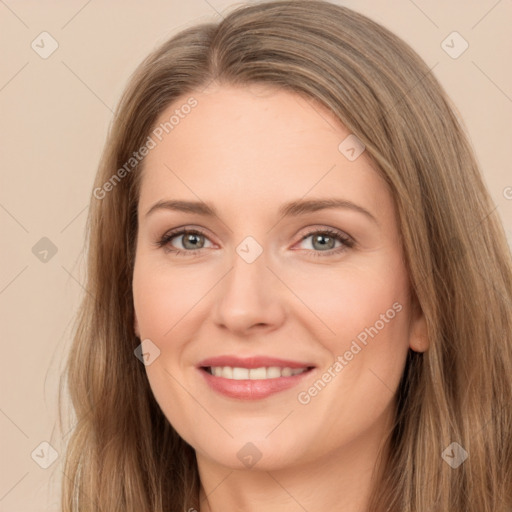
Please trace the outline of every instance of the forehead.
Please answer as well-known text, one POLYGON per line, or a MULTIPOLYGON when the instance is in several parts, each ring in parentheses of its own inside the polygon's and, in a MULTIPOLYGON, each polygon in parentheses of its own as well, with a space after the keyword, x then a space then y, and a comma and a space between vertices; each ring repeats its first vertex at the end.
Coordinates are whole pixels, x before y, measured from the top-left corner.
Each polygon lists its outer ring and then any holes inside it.
POLYGON ((144 206, 167 195, 191 198, 211 199, 215 201, 257 205, 262 206, 272 201, 281 202, 306 196, 341 194, 368 203, 382 201, 386 186, 365 153, 351 162, 338 147, 351 134, 329 110, 313 100, 291 92, 265 86, 253 85, 247 88, 220 86, 181 97, 165 109, 154 126, 160 127, 160 139, 152 134, 156 145, 145 158, 141 185, 140 204, 144 206), (190 97, 196 101, 194 108, 181 108, 190 103, 190 97))

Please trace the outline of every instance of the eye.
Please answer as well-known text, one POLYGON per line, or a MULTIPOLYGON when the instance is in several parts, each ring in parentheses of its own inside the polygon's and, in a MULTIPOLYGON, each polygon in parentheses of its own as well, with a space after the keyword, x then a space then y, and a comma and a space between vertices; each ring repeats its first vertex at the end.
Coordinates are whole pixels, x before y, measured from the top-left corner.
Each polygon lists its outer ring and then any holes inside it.
POLYGON ((308 239, 312 238, 310 245, 313 249, 312 255, 317 256, 331 256, 335 254, 338 254, 350 248, 354 247, 355 241, 350 237, 339 231, 328 229, 319 230, 311 231, 302 238, 301 243, 308 239), (336 241, 340 244, 336 248, 336 241))
MULTIPOLYGON (((205 248, 205 241, 209 241, 205 233, 197 229, 179 229, 166 233, 156 244, 158 247, 165 248, 166 252, 173 253, 178 256, 190 256, 197 255, 201 249, 205 248), (176 247, 172 242, 176 239, 180 240, 182 248, 176 247)), ((355 246, 355 241, 350 237, 342 232, 330 229, 317 230, 308 233, 302 237, 301 243, 312 237, 311 244, 312 249, 308 251, 315 256, 330 256, 340 253, 355 246), (340 243, 336 248, 336 242, 340 243)))
POLYGON ((194 229, 184 229, 167 233, 157 242, 157 246, 166 248, 166 251, 171 252, 177 255, 194 255, 198 253, 200 249, 204 248, 205 240, 208 240, 206 236, 202 231, 194 229), (181 244, 184 250, 174 247, 171 242, 175 239, 181 239, 181 244))

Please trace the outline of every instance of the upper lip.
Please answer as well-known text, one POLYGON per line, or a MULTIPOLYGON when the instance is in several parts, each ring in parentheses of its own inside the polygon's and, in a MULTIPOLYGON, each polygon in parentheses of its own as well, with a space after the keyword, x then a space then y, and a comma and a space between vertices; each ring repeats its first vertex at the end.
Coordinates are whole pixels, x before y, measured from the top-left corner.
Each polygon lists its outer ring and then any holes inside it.
POLYGON ((254 356, 243 358, 231 355, 222 355, 203 360, 197 365, 200 367, 222 367, 226 366, 253 369, 263 367, 278 367, 283 368, 287 367, 292 368, 311 368, 315 366, 310 363, 307 363, 271 357, 265 356, 254 356))

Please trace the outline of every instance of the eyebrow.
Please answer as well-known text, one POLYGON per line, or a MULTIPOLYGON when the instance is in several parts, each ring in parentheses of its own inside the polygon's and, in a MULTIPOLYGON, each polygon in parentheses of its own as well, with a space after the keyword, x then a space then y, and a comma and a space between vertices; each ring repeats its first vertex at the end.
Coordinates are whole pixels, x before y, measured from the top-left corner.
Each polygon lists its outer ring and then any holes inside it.
MULTIPOLYGON (((333 198, 321 198, 323 199, 299 200, 295 200, 285 204, 280 207, 278 213, 280 217, 294 217, 326 209, 336 209, 334 208, 349 209, 361 213, 378 225, 379 223, 373 214, 363 207, 345 199, 333 198)), ((197 201, 171 200, 161 200, 156 203, 149 209, 145 215, 146 219, 151 214, 159 210, 169 210, 206 216, 211 217, 219 217, 217 211, 214 206, 208 203, 197 201)))

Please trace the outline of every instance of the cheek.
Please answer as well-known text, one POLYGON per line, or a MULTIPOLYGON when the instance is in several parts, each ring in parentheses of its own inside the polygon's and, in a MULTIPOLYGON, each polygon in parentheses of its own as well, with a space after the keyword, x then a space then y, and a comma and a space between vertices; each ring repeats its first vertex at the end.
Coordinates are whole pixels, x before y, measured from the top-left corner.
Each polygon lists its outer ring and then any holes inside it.
POLYGON ((141 258, 135 265, 133 281, 133 291, 134 305, 141 337, 159 340, 163 340, 172 337, 173 331, 177 325, 182 323, 191 312, 200 299, 205 296, 211 286, 210 279, 205 279, 204 275, 199 276, 193 269, 176 269, 172 271, 164 266, 141 258))
POLYGON ((409 314, 405 296, 391 286, 391 289, 354 289, 353 302, 345 298, 339 301, 338 314, 326 319, 336 334, 317 339, 328 352, 321 373, 298 389, 296 398, 304 419, 302 425, 306 436, 314 436, 320 424, 326 441, 319 441, 325 451, 329 450, 330 443, 327 439, 342 439, 347 443, 368 431, 390 412, 393 400, 401 378, 408 349, 408 332, 409 314))
POLYGON ((295 276, 293 289, 297 296, 302 299, 307 308, 302 309, 307 313, 301 319, 307 319, 309 328, 313 325, 311 319, 316 316, 316 324, 320 326, 315 332, 329 351, 339 353, 348 349, 352 340, 358 337, 363 342, 373 334, 385 332, 391 334, 391 323, 396 330, 400 323, 396 318, 407 316, 403 313, 408 295, 408 286, 406 270, 399 262, 399 254, 394 252, 377 259, 344 265, 338 269, 325 267, 317 269, 313 278, 310 272, 295 276), (313 315, 306 312, 308 308, 313 315))
POLYGON ((155 399, 168 420, 188 442, 196 442, 186 435, 194 430, 190 428, 190 418, 196 417, 198 412, 195 408, 195 403, 189 396, 200 396, 188 383, 185 390, 183 383, 183 370, 186 365, 183 355, 188 342, 194 335, 193 325, 197 326, 197 322, 188 322, 198 310, 196 304, 212 285, 194 278, 193 273, 177 270, 171 271, 162 265, 140 256, 134 268, 133 285, 133 299, 141 340, 149 339, 161 350, 152 363, 146 366, 146 374, 155 399))
MULTIPOLYGON (((315 320, 316 339, 326 350, 320 381, 310 382, 302 388, 303 394, 298 402, 305 404, 311 401, 312 409, 322 409, 335 403, 345 411, 357 412, 360 417, 377 412, 391 399, 399 383, 409 344, 409 313, 407 273, 397 258, 384 258, 375 265, 345 267, 342 272, 331 272, 327 275, 317 274, 316 279, 303 280, 298 292, 308 299, 308 306, 322 322, 315 320)), ((325 410, 325 422, 336 421, 334 416, 329 419, 325 410)), ((343 411, 339 411, 338 419, 345 418, 343 411)), ((307 327, 310 331, 313 324, 311 320, 307 327)))

